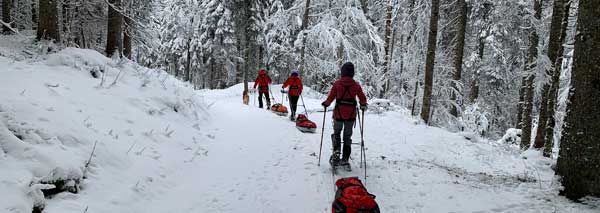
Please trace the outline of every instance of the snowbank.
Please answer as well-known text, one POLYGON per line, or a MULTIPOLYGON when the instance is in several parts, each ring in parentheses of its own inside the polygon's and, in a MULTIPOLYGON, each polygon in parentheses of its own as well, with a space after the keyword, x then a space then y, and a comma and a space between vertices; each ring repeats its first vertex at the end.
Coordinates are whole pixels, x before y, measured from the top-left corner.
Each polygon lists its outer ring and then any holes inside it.
MULTIPOLYGON (((145 208, 143 203, 136 204, 132 201, 160 195, 147 193, 148 188, 166 188, 170 183, 164 178, 180 168, 183 162, 194 158, 198 150, 208 138, 209 131, 206 127, 208 119, 203 101, 192 88, 160 71, 143 68, 129 61, 111 60, 92 50, 68 48, 57 53, 48 55, 38 60, 26 60, 14 54, 9 58, 0 56, 0 125, 0 212, 31 212, 34 206, 45 207, 45 212, 82 212, 88 208, 97 212, 118 212, 123 210, 113 210, 116 205, 137 212, 145 208), (59 194, 50 199, 45 199, 42 191, 49 192, 56 187, 79 193, 76 197, 66 193, 59 194), (90 72, 98 72, 98 78, 93 78, 90 72), (110 201, 115 205, 104 205, 110 201)), ((1 54, 8 52, 22 53, 22 49, 9 49, 1 54)))

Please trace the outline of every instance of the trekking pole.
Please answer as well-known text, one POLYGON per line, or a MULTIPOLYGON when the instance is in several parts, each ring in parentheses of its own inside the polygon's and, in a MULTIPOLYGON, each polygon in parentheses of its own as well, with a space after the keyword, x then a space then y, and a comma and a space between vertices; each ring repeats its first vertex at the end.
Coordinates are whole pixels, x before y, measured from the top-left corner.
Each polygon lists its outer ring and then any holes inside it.
MULTIPOLYGON (((358 112, 357 114, 359 126, 359 130, 361 134, 361 146, 360 157, 360 161, 359 168, 362 168, 363 166, 363 151, 362 146, 363 148, 362 137, 363 133, 361 123, 362 123, 361 120, 362 122, 361 116, 358 112)), ((357 106, 356 110, 359 111, 360 111, 357 106)), ((356 124, 355 122, 355 126, 356 128, 356 124)))
POLYGON ((274 103, 278 103, 277 102, 274 95, 273 94, 270 86, 268 86, 270 95, 271 95, 271 99, 272 99, 274 103))
POLYGON ((306 108, 305 103, 303 99, 303 97, 301 94, 300 97, 302 101, 303 106, 305 110, 305 113, 308 119, 308 113, 306 108))
POLYGON ((365 110, 362 110, 361 114, 362 114, 361 134, 361 152, 363 156, 362 158, 364 159, 364 173, 365 183, 367 180, 367 167, 366 156, 366 152, 364 144, 364 124, 365 120, 364 116, 365 114, 365 110))
POLYGON ((324 107, 323 120, 322 130, 320 146, 318 161, 318 166, 320 166, 320 162, 322 149, 323 142, 324 130, 326 117, 327 107, 324 107))

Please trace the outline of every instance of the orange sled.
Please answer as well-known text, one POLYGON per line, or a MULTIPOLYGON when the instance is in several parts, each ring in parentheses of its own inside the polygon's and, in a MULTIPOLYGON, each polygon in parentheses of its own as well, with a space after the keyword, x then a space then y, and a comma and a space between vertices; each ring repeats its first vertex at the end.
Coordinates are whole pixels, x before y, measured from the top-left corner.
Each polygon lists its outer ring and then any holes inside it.
POLYGON ((309 120, 308 119, 305 114, 299 114, 296 121, 296 128, 302 132, 305 133, 315 133, 316 131, 317 125, 313 122, 309 120))
POLYGON ((286 116, 288 114, 288 110, 287 107, 286 107, 281 104, 273 104, 275 105, 271 106, 271 111, 272 111, 276 114, 282 116, 286 116))

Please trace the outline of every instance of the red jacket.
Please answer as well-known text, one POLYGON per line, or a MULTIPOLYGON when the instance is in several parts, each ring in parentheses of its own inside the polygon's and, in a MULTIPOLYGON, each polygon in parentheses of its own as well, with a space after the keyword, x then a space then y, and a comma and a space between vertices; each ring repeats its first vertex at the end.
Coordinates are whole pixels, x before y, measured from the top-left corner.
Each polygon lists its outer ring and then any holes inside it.
POLYGON ((330 105, 336 99, 336 105, 333 112, 333 118, 337 120, 355 120, 358 112, 357 107, 356 97, 360 98, 359 99, 359 104, 362 106, 366 106, 367 104, 366 96, 364 94, 360 85, 350 77, 342 77, 341 79, 336 81, 331 89, 329 95, 325 101, 325 105, 330 105))
POLYGON ((259 92, 269 92, 269 84, 271 84, 271 80, 269 76, 267 74, 265 70, 260 70, 257 78, 253 87, 256 89, 257 85, 259 88, 259 92))
POLYGON ((300 93, 301 95, 303 89, 303 85, 301 79, 297 76, 290 76, 284 83, 282 87, 284 89, 289 86, 290 87, 289 91, 289 95, 292 96, 300 96, 300 93))

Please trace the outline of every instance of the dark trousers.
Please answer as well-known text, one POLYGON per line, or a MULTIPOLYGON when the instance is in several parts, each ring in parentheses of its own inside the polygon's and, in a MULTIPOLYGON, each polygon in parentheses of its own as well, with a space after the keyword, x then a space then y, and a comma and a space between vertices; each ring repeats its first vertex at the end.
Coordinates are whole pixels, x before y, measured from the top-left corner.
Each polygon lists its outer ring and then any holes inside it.
POLYGON ((259 92, 259 98, 258 96, 259 104, 259 108, 263 108, 263 95, 265 96, 266 100, 267 108, 271 107, 270 106, 270 100, 269 93, 267 92, 259 92))
POLYGON ((342 138, 343 140, 343 147, 342 160, 346 161, 349 159, 351 152, 351 145, 352 141, 351 137, 353 133, 353 127, 355 122, 354 120, 340 121, 336 120, 333 122, 334 128, 334 132, 332 136, 334 153, 336 152, 340 153, 342 138))
POLYGON ((297 109, 297 105, 299 98, 299 96, 289 96, 290 106, 291 110, 291 114, 293 117, 296 113, 297 109))

